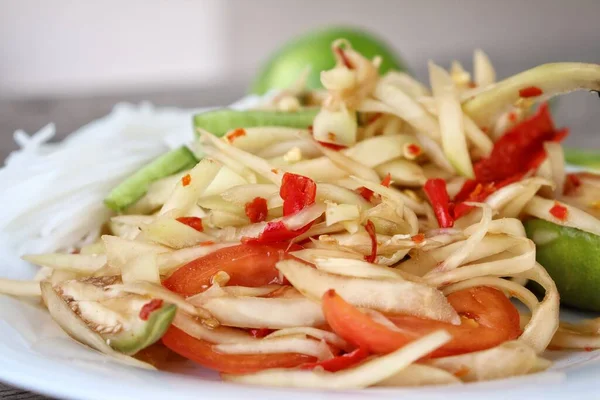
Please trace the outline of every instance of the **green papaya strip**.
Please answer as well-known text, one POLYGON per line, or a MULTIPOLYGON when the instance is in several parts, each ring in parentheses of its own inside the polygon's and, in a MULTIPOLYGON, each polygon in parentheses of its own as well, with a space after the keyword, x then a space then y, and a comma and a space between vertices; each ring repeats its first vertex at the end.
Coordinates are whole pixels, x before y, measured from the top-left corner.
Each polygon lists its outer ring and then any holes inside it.
POLYGON ((172 150, 156 159, 136 172, 121 183, 111 191, 104 201, 105 205, 109 208, 115 211, 121 211, 134 203, 142 197, 147 191, 149 185, 153 182, 165 177, 186 169, 192 168, 198 161, 192 152, 187 147, 183 146, 179 148, 172 150))
POLYGON ((534 100, 535 102, 544 101, 556 95, 577 90, 583 90, 600 91, 600 65, 596 64, 576 63, 551 63, 541 65, 512 76, 492 86, 488 89, 463 102, 463 110, 481 127, 490 128, 501 113, 509 106, 516 103, 521 97, 534 100))

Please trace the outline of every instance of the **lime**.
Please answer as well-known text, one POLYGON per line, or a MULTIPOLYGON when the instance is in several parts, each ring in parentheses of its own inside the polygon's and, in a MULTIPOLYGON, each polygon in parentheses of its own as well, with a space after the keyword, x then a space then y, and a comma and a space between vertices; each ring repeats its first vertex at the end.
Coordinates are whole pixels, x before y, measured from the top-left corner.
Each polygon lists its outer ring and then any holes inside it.
POLYGON ((331 45, 334 40, 341 38, 347 39, 355 49, 366 57, 371 59, 378 55, 382 57, 380 73, 384 73, 390 69, 401 70, 406 69, 401 60, 391 48, 382 40, 376 36, 361 29, 346 27, 334 27, 307 33, 286 44, 273 55, 262 68, 251 87, 251 93, 262 94, 273 88, 286 88, 296 81, 307 66, 311 66, 311 71, 307 81, 308 88, 312 89, 321 88, 320 71, 331 69, 335 64, 335 60, 331 50, 331 45))
POLYGON ((597 150, 592 150, 569 148, 565 148, 565 159, 567 163, 572 165, 585 167, 593 169, 600 169, 600 152, 597 150))
POLYGON ((563 304, 575 307, 583 310, 600 311, 600 237, 596 235, 573 228, 565 227, 540 219, 531 219, 524 223, 528 237, 536 243, 536 259, 548 272, 555 282, 563 304))

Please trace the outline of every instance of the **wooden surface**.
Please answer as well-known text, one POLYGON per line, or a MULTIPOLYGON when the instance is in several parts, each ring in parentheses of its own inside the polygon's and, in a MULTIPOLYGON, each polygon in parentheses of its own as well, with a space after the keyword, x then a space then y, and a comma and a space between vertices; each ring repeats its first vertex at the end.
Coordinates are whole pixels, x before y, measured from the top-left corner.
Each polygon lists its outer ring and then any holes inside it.
MULTIPOLYGON (((0 159, 4 159, 10 152, 16 149, 12 136, 15 130, 22 129, 31 134, 52 121, 56 124, 58 139, 87 123, 108 113, 114 104, 123 101, 138 103, 146 100, 160 106, 176 106, 184 108, 190 108, 229 104, 243 95, 243 88, 234 86, 165 92, 154 92, 131 94, 121 94, 72 98, 4 99, 0 99, 0 159)), ((559 105, 555 115, 559 125, 572 127, 572 133, 567 142, 571 146, 594 148, 600 148, 600 112, 600 100, 585 93, 576 95, 559 105)), ((20 400, 47 399, 41 396, 0 384, 0 399, 20 400)))

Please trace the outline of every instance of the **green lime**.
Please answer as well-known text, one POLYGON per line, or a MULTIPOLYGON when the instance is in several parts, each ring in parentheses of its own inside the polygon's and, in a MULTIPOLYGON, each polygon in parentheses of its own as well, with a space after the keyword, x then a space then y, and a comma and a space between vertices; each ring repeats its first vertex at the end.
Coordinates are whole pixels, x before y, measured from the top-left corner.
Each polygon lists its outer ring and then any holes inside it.
POLYGON ((524 223, 528 237, 536 243, 536 259, 548 272, 554 280, 558 289, 562 303, 583 310, 600 311, 600 236, 596 235, 573 228, 565 227, 540 219, 531 219, 524 223))
POLYGON ((335 60, 331 50, 331 45, 334 40, 341 38, 347 39, 354 49, 358 51, 366 57, 371 59, 378 55, 382 57, 380 73, 384 73, 390 69, 405 70, 405 66, 394 50, 387 45, 383 40, 372 34, 361 29, 346 27, 335 27, 311 32, 297 38, 281 47, 265 64, 251 86, 251 93, 262 94, 273 88, 285 88, 292 84, 310 64, 311 71, 307 81, 308 88, 312 89, 321 88, 320 71, 331 69, 335 64, 335 60))
POLYGON ((596 150, 578 149, 572 148, 565 148, 565 159, 568 164, 596 169, 600 169, 600 152, 596 150))

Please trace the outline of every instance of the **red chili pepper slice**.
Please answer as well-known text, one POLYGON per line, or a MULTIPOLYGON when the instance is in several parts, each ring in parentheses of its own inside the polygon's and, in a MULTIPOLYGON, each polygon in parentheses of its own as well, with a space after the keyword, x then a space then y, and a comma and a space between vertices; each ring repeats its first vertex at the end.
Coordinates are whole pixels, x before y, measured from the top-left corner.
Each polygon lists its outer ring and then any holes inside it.
POLYGON ((425 239, 425 235, 423 233, 419 233, 419 234, 412 236, 411 239, 414 243, 418 244, 422 243, 425 239))
POLYGON ((237 128, 232 132, 227 135, 227 138, 230 143, 233 143, 236 138, 242 137, 246 135, 246 131, 242 128, 237 128))
POLYGON ((543 143, 547 141, 560 141, 569 133, 565 129, 556 131, 548 109, 548 105, 544 103, 539 108, 536 114, 513 127, 496 142, 490 156, 481 160, 474 165, 476 181, 481 183, 490 182, 498 182, 516 175, 525 173, 538 167, 546 156, 543 143))
POLYGON ((371 190, 363 186, 360 187, 355 190, 366 200, 370 202, 373 198, 374 196, 374 192, 371 190))
POLYGON ((311 179, 307 177, 286 172, 283 177, 282 184, 280 190, 280 197, 284 200, 283 209, 283 215, 286 216, 294 214, 305 208, 307 206, 314 204, 316 196, 316 183, 311 179))
POLYGON ((568 214, 568 209, 564 206, 560 204, 556 201, 554 205, 549 211, 551 215, 562 221, 566 221, 568 214))
POLYGON ((203 226, 202 219, 198 217, 180 217, 176 220, 200 232, 203 232, 203 226))
POLYGON ((151 313, 162 307, 163 303, 163 299, 152 299, 151 301, 142 306, 142 307, 139 314, 139 318, 144 321, 148 320, 151 313))
POLYGON ((358 348, 350 352, 321 362, 309 363, 300 366, 300 369, 311 370, 319 367, 329 372, 334 372, 349 368, 367 358, 370 354, 366 348, 358 348))
POLYGON ((367 220, 365 227, 366 230, 370 237, 371 241, 371 254, 366 256, 365 257, 365 261, 372 263, 374 263, 376 259, 377 253, 377 240, 375 227, 372 221, 371 220, 367 220))
POLYGON ((341 47, 337 46, 339 47, 335 47, 335 51, 340 57, 343 63, 348 69, 352 69, 354 68, 352 64, 346 55, 344 51, 341 47))
POLYGON ((541 88, 534 86, 530 86, 532 87, 527 87, 523 89, 519 90, 519 96, 523 98, 537 97, 543 94, 543 92, 541 88))
POLYGON ((187 175, 183 176, 181 180, 182 184, 184 187, 189 185, 191 182, 191 178, 190 174, 185 174, 187 175))
POLYGON ((296 230, 289 230, 282 221, 273 221, 268 223, 266 227, 257 238, 250 238, 246 237, 242 238, 242 243, 249 244, 266 244, 287 241, 291 240, 305 232, 312 226, 312 222, 301 228, 296 230))
POLYGON ((446 186, 446 182, 442 179, 428 179, 424 186, 424 190, 432 206, 440 227, 445 228, 452 227, 454 223, 454 220, 450 213, 450 201, 446 186))
POLYGON ((567 174, 563 192, 564 195, 570 195, 574 193, 582 184, 581 180, 577 174, 567 174))
POLYGON ((391 184, 391 175, 392 174, 388 173, 381 182, 381 185, 389 188, 391 184))
POLYGON ((248 330, 251 335, 256 338, 263 338, 273 332, 275 331, 273 329, 265 328, 263 328, 254 329, 254 328, 248 330))
POLYGON ((317 140, 318 143, 324 147, 335 151, 339 151, 347 148, 348 146, 343 145, 339 144, 331 143, 317 140))
POLYGON ((267 200, 261 197, 256 197, 250 202, 245 205, 245 213, 246 215, 252 223, 263 222, 266 218, 268 213, 267 200))

